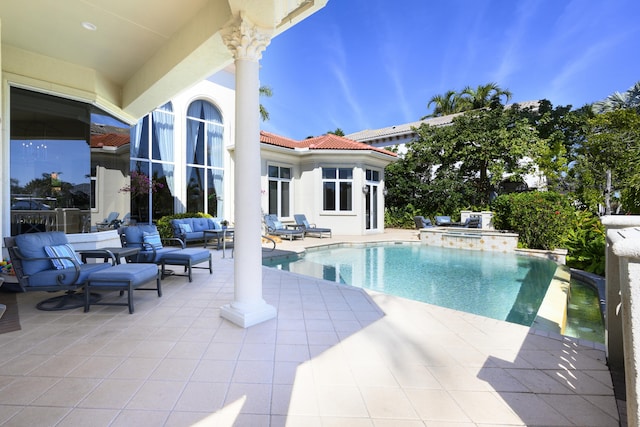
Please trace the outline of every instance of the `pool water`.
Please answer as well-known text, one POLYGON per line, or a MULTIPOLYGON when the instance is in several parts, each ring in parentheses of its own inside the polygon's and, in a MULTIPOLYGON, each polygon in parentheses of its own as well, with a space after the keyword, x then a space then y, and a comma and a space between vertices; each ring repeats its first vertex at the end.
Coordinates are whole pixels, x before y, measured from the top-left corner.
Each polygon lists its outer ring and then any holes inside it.
POLYGON ((555 263, 548 260, 503 253, 473 251, 408 244, 386 244, 374 246, 344 247, 308 251, 303 258, 292 260, 264 260, 264 265, 323 279, 458 310, 519 324, 530 326, 534 319, 557 267, 555 263))
POLYGON ((605 329, 604 322, 600 305, 598 292, 596 288, 584 282, 572 279, 571 281, 570 298, 567 313, 567 325, 565 331, 565 335, 583 339, 604 344, 605 329))

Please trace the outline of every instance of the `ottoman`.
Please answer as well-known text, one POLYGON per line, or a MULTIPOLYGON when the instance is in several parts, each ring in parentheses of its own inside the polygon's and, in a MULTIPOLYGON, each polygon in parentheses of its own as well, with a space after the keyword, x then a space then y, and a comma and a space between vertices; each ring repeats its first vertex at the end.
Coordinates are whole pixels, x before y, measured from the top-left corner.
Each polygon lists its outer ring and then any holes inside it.
POLYGON ((158 294, 158 298, 162 296, 159 272, 156 264, 132 263, 126 264, 119 264, 109 268, 95 272, 90 274, 84 287, 85 303, 85 307, 84 311, 88 312, 91 304, 98 305, 128 305, 130 314, 134 312, 133 299, 133 289, 146 290, 156 290, 158 294), (91 292, 96 290, 111 291, 120 291, 121 297, 125 291, 128 293, 128 301, 121 303, 114 302, 92 301, 90 297, 91 292), (156 280, 156 288, 141 288, 140 285, 156 280))
POLYGON ((212 273, 212 267, 211 254, 208 249, 190 248, 186 248, 180 250, 169 252, 163 255, 161 259, 161 269, 162 277, 165 277, 165 265, 176 265, 183 266, 187 274, 175 274, 182 276, 188 276, 190 283, 192 280, 192 268, 197 268, 208 269, 211 275, 212 273), (208 267, 196 267, 196 265, 208 261, 208 267))

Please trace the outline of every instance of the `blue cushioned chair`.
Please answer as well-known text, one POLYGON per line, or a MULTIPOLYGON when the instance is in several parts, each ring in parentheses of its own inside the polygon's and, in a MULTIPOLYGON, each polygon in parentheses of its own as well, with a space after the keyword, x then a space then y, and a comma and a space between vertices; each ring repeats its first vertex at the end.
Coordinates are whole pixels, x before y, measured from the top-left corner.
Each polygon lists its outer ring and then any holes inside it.
MULTIPOLYGON (((9 253, 16 276, 20 290, 24 292, 31 291, 55 292, 62 291, 63 295, 50 298, 37 304, 38 309, 51 311, 69 309, 84 306, 84 298, 82 293, 75 293, 84 286, 91 273, 113 267, 111 263, 83 263, 69 244, 66 233, 55 231, 51 232, 30 233, 4 238, 5 245, 9 253)), ((104 258, 113 258, 113 254, 105 251, 104 258)))
POLYGON ((298 228, 294 229, 290 229, 283 225, 283 224, 279 219, 277 215, 272 214, 264 215, 264 220, 267 230, 268 234, 282 237, 286 237, 290 240, 293 240, 293 238, 298 237, 304 239, 304 231, 298 228))
POLYGON ((323 234, 328 234, 331 239, 332 235, 332 230, 329 228, 321 228, 314 224, 309 223, 309 222, 304 214, 295 214, 294 217, 296 223, 299 227, 304 233, 305 237, 310 234, 314 234, 319 236, 321 239, 323 236, 323 234))
POLYGON ((143 224, 134 226, 122 227, 119 230, 122 247, 136 248, 141 249, 136 256, 128 258, 127 262, 150 263, 154 263, 161 266, 161 275, 163 279, 168 273, 164 265, 176 265, 183 266, 187 277, 192 281, 192 268, 203 268, 208 270, 212 275, 212 268, 211 253, 206 249, 186 248, 185 243, 178 238, 161 238, 156 226, 152 224, 143 224), (196 265, 204 262, 208 262, 208 267, 196 267, 196 265), (174 242, 177 246, 168 247, 163 245, 174 242))
POLYGON ((415 224, 417 229, 434 227, 434 226, 431 222, 431 220, 422 216, 415 216, 414 219, 415 224))

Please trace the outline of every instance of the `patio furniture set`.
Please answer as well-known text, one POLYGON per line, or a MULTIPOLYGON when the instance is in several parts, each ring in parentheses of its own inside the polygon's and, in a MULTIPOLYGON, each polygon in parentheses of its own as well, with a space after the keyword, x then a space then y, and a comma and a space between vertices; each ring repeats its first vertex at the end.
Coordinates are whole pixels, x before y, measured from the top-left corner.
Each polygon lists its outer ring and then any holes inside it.
POLYGON ((264 216, 264 220, 266 228, 268 234, 277 236, 291 240, 298 238, 304 239, 305 235, 315 235, 321 238, 326 234, 330 237, 332 236, 332 232, 330 228, 321 228, 309 222, 304 214, 294 214, 295 224, 285 224, 274 214, 269 214, 264 216))
POLYGON ((480 216, 476 216, 472 215, 463 222, 453 222, 450 216, 435 216, 435 224, 431 222, 430 218, 426 218, 423 216, 415 216, 414 218, 415 224, 417 229, 435 227, 435 226, 450 227, 475 228, 482 228, 482 220, 480 216))
MULTIPOLYGON (((129 226, 121 226, 117 228, 122 246, 76 251, 69 243, 65 233, 58 231, 28 233, 3 238, 11 259, 20 291, 62 292, 64 294, 49 298, 37 304, 38 309, 50 311, 65 310, 84 306, 84 311, 88 313, 91 305, 127 305, 130 313, 134 313, 133 290, 152 290, 162 297, 161 280, 170 275, 186 276, 191 283, 193 268, 207 269, 213 274, 211 253, 207 248, 210 240, 215 238, 217 249, 226 244, 227 239, 233 239, 234 230, 221 225, 221 221, 214 218, 185 218, 171 220, 174 238, 161 238, 156 225, 144 224, 129 226), (127 293, 127 302, 104 302, 99 292, 116 291, 122 296, 127 293), (204 241, 204 248, 186 248, 186 242, 204 241), (166 265, 183 267, 183 274, 167 269, 166 265), (104 262, 88 262, 89 258, 104 262), (147 285, 155 281, 155 286, 147 285)), ((308 234, 322 237, 327 234, 331 238, 331 229, 318 227, 309 223, 304 215, 295 215, 296 224, 283 226, 276 215, 266 215, 264 218, 268 234, 292 239, 301 238, 308 234)), ((266 236, 267 240, 275 244, 274 240, 266 236)))
POLYGON ((36 304, 38 309, 52 311, 83 307, 87 313, 92 305, 127 305, 130 313, 134 313, 133 290, 152 290, 157 292, 158 297, 162 297, 161 280, 169 274, 185 276, 192 282, 192 269, 197 268, 208 269, 212 275, 211 253, 206 249, 188 247, 178 238, 162 239, 155 225, 138 225, 118 228, 122 247, 76 251, 69 243, 65 233, 56 231, 23 234, 4 238, 5 245, 10 255, 20 290, 24 292, 32 291, 59 292, 64 293, 36 304), (121 297, 127 291, 127 302, 104 302, 96 291, 118 291, 121 297), (166 269, 167 264, 184 267, 184 273, 180 274, 166 269), (88 259, 101 259, 106 262, 87 262, 88 259), (155 287, 146 285, 155 281, 155 287), (127 262, 121 263, 123 257, 127 262))

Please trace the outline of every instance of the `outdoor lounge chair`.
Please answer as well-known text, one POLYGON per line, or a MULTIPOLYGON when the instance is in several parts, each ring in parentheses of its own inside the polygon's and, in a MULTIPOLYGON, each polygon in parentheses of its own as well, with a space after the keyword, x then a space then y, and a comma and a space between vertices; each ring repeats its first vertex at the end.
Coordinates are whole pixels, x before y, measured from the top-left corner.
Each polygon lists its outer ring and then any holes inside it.
POLYGON ((137 248, 141 250, 136 255, 128 258, 128 262, 149 263, 154 263, 161 266, 161 278, 171 274, 187 276, 190 282, 192 281, 192 269, 197 268, 208 269, 212 275, 212 265, 211 254, 208 249, 192 248, 186 248, 185 243, 177 238, 161 238, 155 225, 144 224, 135 226, 121 227, 119 230, 122 247, 133 248, 137 248), (171 272, 165 269, 165 265, 178 265, 184 267, 185 274, 179 274, 171 272), (207 261, 208 266, 202 267, 197 267, 196 265, 207 261), (168 247, 163 245, 174 242, 177 246, 168 247))
POLYGON ((452 223, 451 218, 450 216, 436 216, 435 218, 435 222, 436 226, 451 226, 456 224, 452 223))
POLYGON ((121 222, 116 219, 120 216, 118 212, 112 212, 101 222, 96 223, 96 229, 99 231, 103 231, 111 229, 116 229, 121 222))
POLYGON ((431 222, 431 220, 422 216, 415 216, 414 219, 415 224, 417 229, 434 227, 434 226, 431 222))
POLYGON ((322 238, 324 233, 328 233, 330 238, 332 236, 332 230, 329 228, 319 228, 314 224, 310 224, 306 218, 305 214, 295 214, 294 217, 296 223, 306 236, 310 234, 315 234, 322 238))
MULTIPOLYGON (((83 263, 69 243, 66 234, 60 231, 47 232, 22 234, 14 237, 5 237, 4 241, 12 262, 20 290, 24 292, 32 291, 55 292, 64 292, 64 294, 53 297, 40 302, 36 306, 39 310, 55 311, 76 308, 84 305, 84 297, 82 293, 77 293, 85 284, 92 273, 112 268, 112 263, 83 263)), ((100 257, 109 258, 113 256, 106 251, 100 257)))
POLYGON ((470 217, 466 219, 462 226, 465 228, 482 228, 481 221, 481 217, 479 216, 470 216, 470 217))
POLYGON ((277 215, 272 214, 264 215, 264 220, 267 230, 267 234, 274 235, 291 240, 296 237, 304 239, 304 232, 299 227, 293 228, 295 229, 288 228, 278 219, 277 215))

